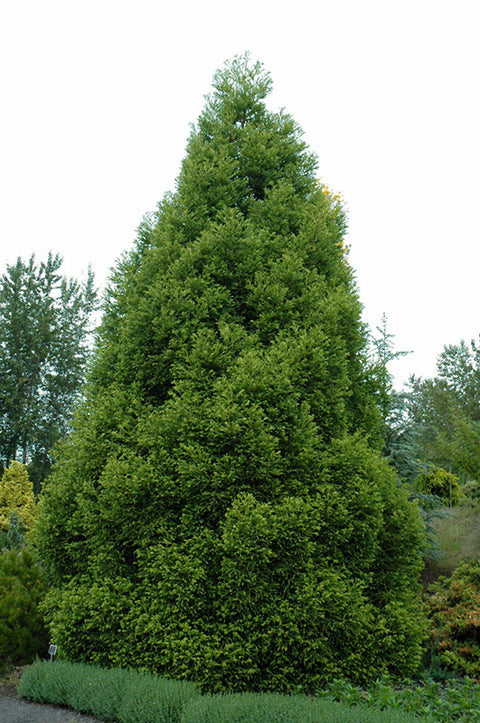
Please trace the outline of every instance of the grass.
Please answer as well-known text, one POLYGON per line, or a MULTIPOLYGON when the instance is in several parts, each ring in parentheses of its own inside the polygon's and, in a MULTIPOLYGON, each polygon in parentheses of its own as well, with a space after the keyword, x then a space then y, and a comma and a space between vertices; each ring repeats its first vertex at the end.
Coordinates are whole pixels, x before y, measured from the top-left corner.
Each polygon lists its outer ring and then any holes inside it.
POLYGON ((427 584, 435 580, 440 576, 450 576, 456 567, 464 561, 477 560, 480 555, 480 518, 479 503, 465 498, 462 504, 456 507, 446 510, 445 514, 432 521, 432 526, 438 548, 438 552, 435 560, 428 560, 426 567, 424 577, 427 584))

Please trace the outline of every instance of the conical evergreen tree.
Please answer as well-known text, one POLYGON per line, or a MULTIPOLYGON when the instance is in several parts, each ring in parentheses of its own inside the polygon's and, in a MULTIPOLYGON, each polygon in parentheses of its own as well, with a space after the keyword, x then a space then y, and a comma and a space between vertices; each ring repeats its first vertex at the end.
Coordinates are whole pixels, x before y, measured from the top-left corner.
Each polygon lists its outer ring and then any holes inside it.
POLYGON ((214 77, 213 92, 190 138, 175 193, 164 198, 154 219, 141 224, 136 248, 122 261, 113 277, 86 401, 79 411, 74 434, 59 450, 57 466, 43 496, 37 542, 56 585, 47 605, 52 635, 66 657, 109 665, 137 665, 175 677, 197 679, 208 689, 291 689, 301 684, 310 689, 338 675, 364 682, 387 670, 400 675, 410 674, 419 662, 422 621, 416 599, 422 529, 417 511, 395 485, 394 475, 378 454, 382 427, 364 369, 365 334, 360 319, 360 305, 343 244, 345 221, 340 202, 315 179, 316 161, 304 144, 299 128, 287 114, 269 112, 264 101, 272 82, 262 66, 242 56, 225 65, 214 77))
POLYGON ((0 483, 0 529, 7 531, 11 522, 12 515, 15 515, 25 529, 29 529, 33 526, 35 515, 35 499, 32 484, 29 479, 26 467, 22 464, 16 461, 12 461, 9 467, 4 470, 0 483))

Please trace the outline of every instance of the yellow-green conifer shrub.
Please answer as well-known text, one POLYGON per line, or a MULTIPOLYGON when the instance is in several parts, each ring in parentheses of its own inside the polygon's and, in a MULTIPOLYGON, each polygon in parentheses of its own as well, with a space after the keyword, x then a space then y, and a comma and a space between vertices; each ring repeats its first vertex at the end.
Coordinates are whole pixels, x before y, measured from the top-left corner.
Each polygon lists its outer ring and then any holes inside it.
POLYGON ((442 499, 443 503, 452 507, 458 504, 460 496, 459 478, 454 474, 439 467, 433 467, 433 468, 419 475, 415 482, 416 489, 423 494, 434 495, 442 499))
POLYGON ((12 461, 9 467, 6 468, 0 481, 0 528, 6 531, 9 525, 12 514, 16 513, 26 530, 32 529, 35 517, 35 502, 33 488, 28 476, 26 467, 22 464, 16 461, 12 461))

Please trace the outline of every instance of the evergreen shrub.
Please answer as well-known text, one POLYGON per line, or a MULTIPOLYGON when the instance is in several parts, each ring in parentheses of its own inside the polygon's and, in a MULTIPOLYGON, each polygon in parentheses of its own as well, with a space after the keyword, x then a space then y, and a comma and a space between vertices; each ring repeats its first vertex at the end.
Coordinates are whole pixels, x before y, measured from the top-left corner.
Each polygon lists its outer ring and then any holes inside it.
POLYGON ((39 610, 39 605, 44 598, 47 588, 42 571, 28 551, 4 550, 0 554, 0 668, 8 664, 18 665, 31 662, 34 657, 45 652, 48 645, 48 633, 45 627, 42 615, 39 610))
POLYGON ((478 680, 480 679, 480 562, 464 562, 456 568, 450 577, 442 577, 432 587, 428 601, 431 619, 431 655, 438 657, 444 669, 453 671, 462 675, 467 675, 478 680))
POLYGON ((312 690, 341 675, 361 684, 387 671, 399 677, 412 674, 421 662, 424 618, 417 591, 424 531, 417 507, 397 485, 394 472, 381 456, 382 430, 372 380, 367 377, 367 337, 361 321, 361 306, 344 244, 346 221, 340 200, 315 178, 317 162, 304 143, 300 130, 288 113, 270 111, 265 102, 272 80, 261 64, 237 57, 215 75, 214 89, 190 137, 175 193, 165 196, 155 217, 141 225, 136 246, 122 261, 112 279, 84 403, 78 410, 72 433, 59 448, 57 462, 42 495, 40 518, 33 537, 55 586, 43 608, 60 654, 68 659, 110 666, 133 665, 171 678, 194 680, 208 691, 279 691, 312 690))
POLYGON ((434 468, 420 474, 416 480, 415 485, 417 490, 422 494, 433 495, 441 499, 443 503, 452 507, 457 505, 460 499, 460 493, 459 478, 454 474, 438 467, 434 468))
POLYGON ((24 530, 29 529, 33 526, 36 511, 33 487, 28 475, 25 465, 13 460, 8 468, 5 468, 2 476, 0 480, 0 529, 7 530, 11 523, 13 514, 19 519, 24 530))
POLYGON ((11 513, 10 522, 5 537, 6 549, 13 549, 20 550, 23 548, 25 541, 25 527, 17 513, 11 513))
POLYGON ((0 550, 9 550, 14 549, 19 550, 24 546, 25 540, 25 528, 17 513, 13 512, 11 515, 9 524, 6 530, 0 527, 0 550))

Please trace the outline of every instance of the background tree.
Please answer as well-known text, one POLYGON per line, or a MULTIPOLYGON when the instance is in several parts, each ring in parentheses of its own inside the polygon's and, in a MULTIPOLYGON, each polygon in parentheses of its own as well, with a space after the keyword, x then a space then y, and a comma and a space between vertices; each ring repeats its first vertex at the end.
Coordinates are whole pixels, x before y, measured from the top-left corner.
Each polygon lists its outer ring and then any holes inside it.
POLYGON ((0 282, 0 461, 5 468, 14 459, 28 465, 37 492, 51 464, 50 451, 56 441, 66 433, 84 379, 89 347, 90 322, 96 303, 93 275, 90 271, 84 283, 62 277, 59 272, 62 262, 61 258, 50 254, 46 262, 36 263, 34 256, 26 263, 19 258, 16 264, 8 267, 0 282))
POLYGON ((136 248, 122 261, 113 277, 85 401, 77 414, 74 433, 60 446, 58 463, 44 491, 36 541, 55 587, 44 605, 53 636, 65 657, 108 665, 136 665, 181 678, 194 678, 210 689, 311 689, 338 675, 363 682, 387 670, 399 676, 412 673, 420 661, 423 618, 416 598, 423 524, 380 452, 383 438, 376 400, 366 376, 366 337, 360 319, 361 308, 343 245, 345 218, 340 203, 315 179, 316 161, 304 145, 299 128, 285 112, 271 113, 264 102, 272 83, 262 65, 237 57, 214 76, 214 90, 191 135, 175 193, 165 197, 153 222, 143 222, 136 248))
POLYGON ((395 388, 393 375, 391 369, 391 363, 411 352, 395 350, 395 335, 388 331, 387 316, 383 314, 380 325, 376 329, 376 335, 370 334, 370 349, 371 363, 369 374, 375 385, 374 390, 383 423, 383 434, 384 440, 383 453, 395 469, 401 482, 412 482, 417 476, 421 470, 421 466, 416 458, 415 437, 415 430, 408 413, 408 392, 395 388))
POLYGON ((474 340, 468 345, 462 340, 460 344, 446 346, 439 357, 437 365, 437 377, 424 380, 416 378, 411 379, 409 397, 409 414, 412 425, 416 428, 417 452, 419 458, 458 475, 462 479, 480 480, 480 349, 474 340))
POLYGON ((25 535, 26 529, 19 516, 17 513, 11 513, 10 520, 7 532, 5 534, 2 529, 2 535, 4 535, 5 544, 0 543, 0 547, 4 547, 10 550, 20 550, 24 547, 25 541, 25 535))

